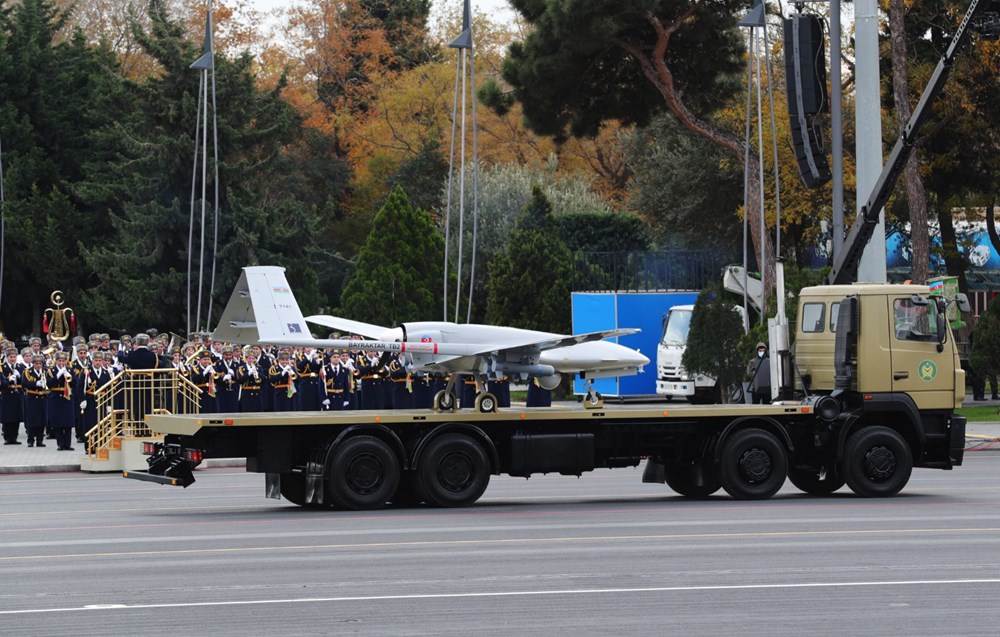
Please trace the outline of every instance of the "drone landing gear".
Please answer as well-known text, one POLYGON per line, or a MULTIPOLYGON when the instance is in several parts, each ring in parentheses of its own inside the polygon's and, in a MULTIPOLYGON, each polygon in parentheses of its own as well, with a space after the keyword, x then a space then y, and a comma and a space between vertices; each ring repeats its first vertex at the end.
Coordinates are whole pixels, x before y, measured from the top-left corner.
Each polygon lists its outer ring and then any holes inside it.
MULTIPOLYGON (((452 374, 449 379, 445 389, 436 393, 433 400, 433 409, 440 412, 455 412, 458 408, 458 401, 454 392, 454 387, 460 375, 452 374)), ((476 396, 474 408, 478 413, 493 413, 497 411, 498 401, 495 395, 485 390, 486 385, 485 381, 481 382, 477 378, 476 385, 476 396)))
POLYGON ((458 376, 453 374, 449 378, 445 389, 437 392, 433 399, 433 410, 441 412, 453 412, 457 410, 458 402, 453 390, 458 376))
POLYGON ((482 413, 493 413, 497 411, 498 402, 496 396, 493 394, 488 392, 478 393, 475 402, 475 411, 482 413))
POLYGON ((600 393, 596 391, 593 386, 593 380, 589 379, 585 381, 587 392, 583 399, 583 404, 585 409, 602 409, 604 406, 604 400, 600 393))

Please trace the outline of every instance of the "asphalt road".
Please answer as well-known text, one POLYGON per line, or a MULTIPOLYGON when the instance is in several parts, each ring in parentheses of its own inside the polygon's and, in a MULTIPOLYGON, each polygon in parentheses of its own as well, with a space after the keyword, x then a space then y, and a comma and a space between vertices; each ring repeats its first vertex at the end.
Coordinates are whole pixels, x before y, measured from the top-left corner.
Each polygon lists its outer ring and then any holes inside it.
POLYGON ((129 481, 111 475, 0 475, 0 633, 7 635, 116 635, 523 634, 562 635, 655 634, 997 634, 996 602, 1000 595, 1000 454, 982 453, 953 472, 918 470, 901 496, 884 500, 862 500, 845 490, 826 499, 799 495, 790 485, 768 502, 736 502, 721 494, 706 501, 687 501, 659 485, 642 485, 640 469, 602 471, 582 477, 495 478, 480 504, 464 510, 396 509, 362 513, 305 510, 263 497, 263 477, 228 468, 199 471, 198 482, 187 490, 129 481))

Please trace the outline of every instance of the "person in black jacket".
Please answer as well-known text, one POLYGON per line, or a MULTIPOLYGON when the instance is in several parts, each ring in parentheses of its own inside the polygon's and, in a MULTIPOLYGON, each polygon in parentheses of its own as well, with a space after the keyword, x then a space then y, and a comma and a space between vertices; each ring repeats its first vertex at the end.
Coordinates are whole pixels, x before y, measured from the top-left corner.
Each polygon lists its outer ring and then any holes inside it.
POLYGON ((758 342, 755 356, 748 363, 747 372, 750 382, 749 388, 752 396, 752 404, 769 404, 771 400, 771 389, 770 366, 766 343, 758 342))
POLYGON ((134 347, 125 357, 125 367, 133 372, 130 377, 126 377, 125 391, 131 390, 130 419, 136 421, 140 421, 153 410, 153 402, 152 379, 151 375, 136 375, 134 371, 158 369, 159 359, 157 355, 149 349, 149 335, 140 333, 133 339, 134 347))
POLYGON ((148 335, 139 333, 134 340, 134 348, 125 356, 125 366, 132 370, 145 370, 158 368, 158 356, 148 348, 149 343, 149 339, 148 335))

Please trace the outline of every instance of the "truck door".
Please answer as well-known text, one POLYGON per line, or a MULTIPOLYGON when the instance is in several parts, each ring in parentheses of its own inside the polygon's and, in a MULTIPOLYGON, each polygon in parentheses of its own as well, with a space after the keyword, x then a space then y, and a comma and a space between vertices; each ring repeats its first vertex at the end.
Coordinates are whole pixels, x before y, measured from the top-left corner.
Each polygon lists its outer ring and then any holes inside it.
POLYGON ((930 299, 926 304, 914 303, 911 296, 890 296, 888 296, 890 328, 892 391, 909 393, 919 409, 951 409, 954 403, 954 378, 951 345, 947 342, 943 352, 938 352, 938 338, 937 307, 930 299))

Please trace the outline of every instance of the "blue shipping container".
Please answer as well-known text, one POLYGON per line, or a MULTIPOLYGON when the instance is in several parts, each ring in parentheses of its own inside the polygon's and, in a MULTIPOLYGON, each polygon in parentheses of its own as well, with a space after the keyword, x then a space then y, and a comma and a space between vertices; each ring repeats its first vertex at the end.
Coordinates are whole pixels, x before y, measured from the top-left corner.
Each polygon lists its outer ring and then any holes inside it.
MULTIPOLYGON (((641 352, 650 360, 643 373, 617 378, 602 378, 595 381, 595 389, 605 396, 655 396, 656 378, 656 352, 661 333, 662 316, 674 305, 694 305, 698 292, 573 292, 572 297, 572 327, 575 334, 622 328, 640 328, 640 333, 615 339, 621 344, 641 352)), ((578 396, 586 393, 584 382, 578 378, 574 380, 574 391, 578 396)))

